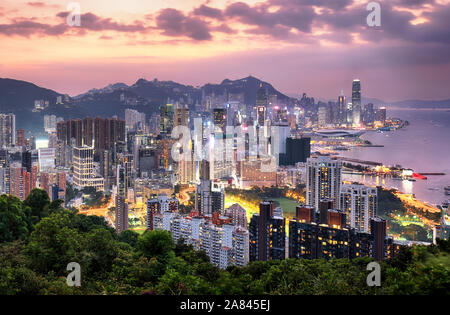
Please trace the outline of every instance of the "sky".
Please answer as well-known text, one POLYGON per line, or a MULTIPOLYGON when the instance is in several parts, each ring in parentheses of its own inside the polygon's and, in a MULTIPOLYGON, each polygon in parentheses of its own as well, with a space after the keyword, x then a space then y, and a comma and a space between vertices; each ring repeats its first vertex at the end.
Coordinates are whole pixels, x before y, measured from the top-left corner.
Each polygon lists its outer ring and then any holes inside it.
POLYGON ((367 4, 371 1, 353 0, 132 0, 57 0, 41 1, 1 0, 0 5, 0 77, 29 81, 41 86, 74 96, 93 88, 101 88, 111 83, 122 82, 133 85, 139 78, 169 80, 194 86, 220 82, 226 78, 233 80, 252 75, 270 83, 281 92, 291 95, 307 94, 318 98, 336 99, 342 89, 345 95, 350 96, 352 79, 361 79, 362 96, 391 101, 418 99, 438 100, 450 98, 450 0, 389 0, 377 1, 381 8, 381 26, 367 26, 367 4), (76 12, 68 6, 72 1, 79 5, 81 26, 70 26, 67 22, 67 15, 76 12))

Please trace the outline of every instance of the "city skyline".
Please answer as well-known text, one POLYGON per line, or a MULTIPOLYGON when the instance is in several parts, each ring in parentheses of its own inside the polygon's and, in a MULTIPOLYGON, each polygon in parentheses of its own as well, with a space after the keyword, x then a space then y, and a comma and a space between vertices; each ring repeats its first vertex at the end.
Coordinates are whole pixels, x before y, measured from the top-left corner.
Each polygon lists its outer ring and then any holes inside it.
POLYGON ((433 100, 450 98, 445 85, 449 78, 448 45, 447 37, 449 1, 381 1, 381 27, 371 28, 365 24, 368 13, 365 1, 346 1, 320 2, 279 0, 234 2, 216 1, 151 2, 146 4, 138 1, 117 2, 113 5, 100 1, 83 1, 78 1, 81 8, 81 27, 70 27, 66 24, 67 8, 57 1, 36 2, 24 1, 7 1, 0 7, 0 37, 3 37, 0 69, 3 76, 32 82, 73 96, 93 88, 100 88, 115 82, 133 83, 139 78, 172 80, 193 86, 219 82, 225 78, 236 79, 252 75, 270 82, 279 90, 289 95, 303 93, 333 100, 342 88, 347 98, 352 94, 348 82, 356 78, 364 82, 362 94, 369 97, 376 97, 390 102, 415 98, 433 100))

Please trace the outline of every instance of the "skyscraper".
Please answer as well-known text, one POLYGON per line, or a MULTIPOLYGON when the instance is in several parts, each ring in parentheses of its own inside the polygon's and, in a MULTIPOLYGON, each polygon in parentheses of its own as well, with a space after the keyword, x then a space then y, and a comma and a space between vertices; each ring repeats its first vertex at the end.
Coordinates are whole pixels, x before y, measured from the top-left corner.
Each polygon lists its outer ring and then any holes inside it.
POLYGON ((99 190, 104 190, 104 181, 102 177, 97 177, 94 175, 93 154, 93 148, 84 146, 82 147, 77 147, 73 148, 73 176, 74 186, 79 189, 82 189, 86 187, 93 187, 99 190))
POLYGON ((298 138, 300 139, 290 137, 286 139, 286 154, 285 165, 294 165, 299 162, 306 162, 310 155, 311 151, 311 147, 310 142, 311 138, 306 137, 298 138))
POLYGON ((344 95, 342 89, 339 97, 338 98, 338 118, 337 120, 339 124, 343 124, 346 123, 347 119, 346 115, 347 115, 346 101, 346 97, 344 95))
POLYGON ((252 216, 249 227, 250 249, 250 261, 265 261, 273 259, 285 259, 286 255, 285 251, 286 243, 285 218, 274 215, 274 206, 272 201, 265 201, 260 203, 260 213, 252 216))
POLYGON ((9 147, 16 144, 16 126, 15 115, 13 114, 0 114, 0 148, 5 147, 9 147))
POLYGON ((347 218, 347 224, 351 227, 363 232, 370 233, 370 219, 376 216, 377 212, 377 188, 367 186, 357 183, 349 185, 343 185, 341 189, 340 200, 341 209, 346 212, 347 218))
POLYGON ((309 205, 314 206, 317 211, 319 210, 319 201, 325 199, 330 199, 334 200, 334 207, 339 209, 341 178, 342 162, 336 159, 334 159, 328 156, 319 156, 317 157, 308 158, 306 169, 306 204, 309 205))
POLYGON ((361 117, 361 89, 360 80, 356 79, 354 81, 353 79, 352 90, 352 97, 353 117, 353 124, 354 126, 358 126, 360 125, 361 117))

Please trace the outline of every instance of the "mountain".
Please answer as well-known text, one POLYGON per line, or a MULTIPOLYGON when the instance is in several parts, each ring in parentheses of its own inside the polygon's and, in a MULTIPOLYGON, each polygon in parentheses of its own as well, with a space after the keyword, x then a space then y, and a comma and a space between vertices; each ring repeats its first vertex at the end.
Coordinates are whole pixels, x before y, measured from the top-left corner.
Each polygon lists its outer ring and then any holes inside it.
POLYGON ((291 98, 288 96, 276 90, 272 85, 268 83, 251 76, 233 81, 228 79, 223 80, 220 84, 205 84, 202 88, 206 94, 210 94, 214 92, 215 95, 221 95, 226 93, 231 93, 235 94, 244 93, 244 100, 245 104, 255 104, 257 91, 260 85, 266 90, 268 95, 277 95, 277 99, 287 103, 291 98))
POLYGON ((0 113, 14 113, 16 116, 16 127, 24 129, 31 132, 35 132, 39 133, 43 129, 44 119, 44 115, 53 114, 59 117, 67 118, 73 116, 83 116, 84 114, 80 109, 72 105, 66 104, 56 104, 58 96, 64 97, 64 95, 49 89, 43 88, 29 82, 5 78, 0 78, 0 113), (48 107, 41 111, 37 112, 33 111, 35 100, 39 100, 48 101, 48 107))

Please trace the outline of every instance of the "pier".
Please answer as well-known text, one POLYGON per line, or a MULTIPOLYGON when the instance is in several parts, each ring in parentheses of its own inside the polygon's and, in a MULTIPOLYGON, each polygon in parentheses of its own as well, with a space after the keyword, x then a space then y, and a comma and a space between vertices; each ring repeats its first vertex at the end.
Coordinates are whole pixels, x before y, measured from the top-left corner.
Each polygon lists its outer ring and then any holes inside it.
POLYGON ((342 160, 343 161, 352 162, 366 165, 377 166, 382 166, 383 164, 379 162, 367 161, 352 158, 340 157, 338 158, 342 160))

